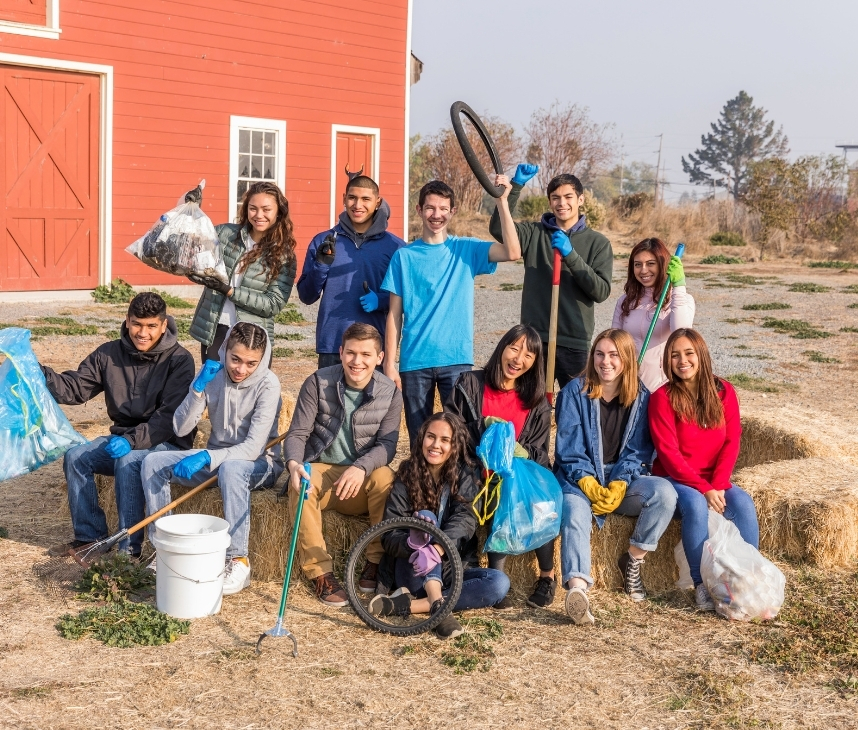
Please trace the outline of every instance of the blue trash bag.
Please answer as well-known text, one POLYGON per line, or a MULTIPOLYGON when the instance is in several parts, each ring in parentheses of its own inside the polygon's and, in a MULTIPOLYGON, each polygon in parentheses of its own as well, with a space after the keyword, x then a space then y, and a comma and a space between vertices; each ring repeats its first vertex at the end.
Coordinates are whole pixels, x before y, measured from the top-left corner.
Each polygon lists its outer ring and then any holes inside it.
POLYGON ((86 439, 76 432, 49 392, 43 375, 31 347, 29 330, 14 327, 0 330, 0 351, 7 357, 0 368, 0 482, 25 474, 57 459, 73 446, 86 443, 86 439))
POLYGON ((501 485, 499 505, 494 515, 492 532, 485 544, 483 551, 514 555, 525 553, 537 548, 552 540, 559 534, 562 512, 562 489, 551 471, 528 459, 515 457, 509 474, 505 476, 501 485))
POLYGON ((512 473, 515 444, 515 434, 513 425, 510 421, 495 422, 487 428, 483 434, 477 448, 477 454, 486 469, 496 472, 502 476, 506 476, 512 473))

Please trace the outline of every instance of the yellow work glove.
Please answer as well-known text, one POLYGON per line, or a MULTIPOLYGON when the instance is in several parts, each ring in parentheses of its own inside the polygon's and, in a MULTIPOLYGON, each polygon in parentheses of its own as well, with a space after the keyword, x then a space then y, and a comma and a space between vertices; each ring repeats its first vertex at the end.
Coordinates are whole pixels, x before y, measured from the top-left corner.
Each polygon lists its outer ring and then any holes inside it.
POLYGON ((484 425, 487 430, 491 425, 497 423, 504 423, 507 421, 499 417, 493 416, 488 416, 484 418, 484 425))
POLYGON ((579 480, 578 485, 591 502, 592 510, 595 515, 602 515, 611 513, 619 506, 625 495, 627 485, 625 481, 618 480, 610 482, 607 487, 602 487, 594 477, 586 476, 579 480))

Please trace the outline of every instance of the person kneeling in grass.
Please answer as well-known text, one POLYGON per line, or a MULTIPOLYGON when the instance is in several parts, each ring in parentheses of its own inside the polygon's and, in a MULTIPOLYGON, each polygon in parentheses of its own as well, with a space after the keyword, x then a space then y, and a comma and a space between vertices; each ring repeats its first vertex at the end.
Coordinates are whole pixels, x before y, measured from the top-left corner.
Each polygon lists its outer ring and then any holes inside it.
POLYGON ((708 511, 713 510, 735 523, 743 540, 758 549, 759 529, 754 502, 748 493, 729 481, 740 451, 741 426, 738 400, 735 390, 730 383, 714 375, 708 348, 702 336, 693 329, 679 328, 671 334, 665 346, 663 366, 669 380, 652 394, 648 418, 657 455, 652 472, 669 479, 676 491, 683 546, 695 588, 695 601, 699 610, 714 611, 714 604, 702 580, 700 569, 704 543, 708 537, 708 511))
MULTIPOLYGON (((266 443, 276 437, 281 402, 280 385, 277 377, 268 369, 271 347, 266 331, 261 326, 240 321, 230 329, 220 350, 220 361, 206 360, 192 385, 189 393, 175 412, 173 426, 178 435, 187 434, 198 424, 206 407, 211 425, 211 433, 205 450, 155 453, 144 459, 141 471, 148 515, 157 512, 171 501, 170 484, 193 487, 216 475, 222 496, 224 516, 230 527, 231 543, 227 550, 223 594, 228 595, 237 593, 250 585, 250 566, 248 558, 250 515, 250 494, 252 490, 273 486, 283 469, 279 446, 266 450, 266 443)), ((150 540, 154 532, 153 523, 149 528, 150 540)))
MULTIPOLYGON (((468 455, 466 426, 460 417, 452 413, 442 412, 433 415, 422 425, 413 444, 410 457, 402 462, 385 508, 384 519, 418 517, 439 526, 459 551, 464 571, 462 591, 454 609, 458 611, 494 606, 506 596, 510 586, 509 578, 500 570, 479 568, 473 539, 476 529, 476 518, 471 505, 477 493, 473 463, 468 455)), ((429 535, 419 530, 394 530, 381 537, 385 553, 392 559, 396 590, 389 595, 376 595, 369 604, 369 611, 377 616, 405 615, 423 613, 433 614, 440 610, 451 581, 449 566, 443 547, 432 542, 429 535)), ((464 631, 458 620, 451 614, 435 628, 436 637, 446 639, 460 635, 464 631)))
MULTIPOLYGON (((551 468, 548 454, 551 419, 551 409, 546 400, 542 345, 539 334, 534 328, 526 325, 516 325, 503 336, 488 361, 484 370, 469 371, 460 376, 450 397, 444 406, 445 410, 458 414, 464 419, 469 432, 468 453, 476 462, 476 449, 486 429, 491 423, 501 420, 513 422, 516 440, 516 455, 533 460, 547 469, 551 468)), ((535 607, 547 607, 553 602, 556 588, 554 576, 554 539, 534 550, 539 565, 540 575, 526 603, 535 607)), ((503 570, 506 556, 499 553, 487 553, 489 568, 503 570)), ((502 610, 514 607, 512 601, 507 597, 493 608, 502 610)))
POLYGON ((564 585, 569 589, 565 601, 566 614, 577 624, 593 624, 587 591, 594 584, 591 575, 591 530, 593 517, 601 530, 609 512, 637 517, 628 552, 619 557, 619 566, 625 591, 633 601, 643 601, 647 596, 640 572, 647 552, 655 550, 675 511, 676 495, 667 479, 649 475, 647 464, 654 453, 647 416, 650 394, 639 380, 634 342, 628 333, 619 329, 608 329, 598 335, 591 349, 584 375, 571 381, 559 394, 556 406, 557 430, 555 461, 555 473, 563 489, 563 510, 561 528, 561 560, 564 585))
MULTIPOLYGON (((324 605, 342 607, 349 603, 344 590, 334 575, 332 558, 327 552, 322 529, 322 511, 330 509, 345 515, 368 515, 371 526, 381 521, 387 497, 393 484, 394 474, 387 466, 395 457, 401 419, 402 397, 394 383, 377 369, 384 357, 381 335, 374 326, 364 323, 354 323, 345 330, 340 351, 341 363, 318 370, 303 382, 295 407, 293 417, 284 445, 284 452, 290 474, 290 508, 294 519, 301 490, 301 478, 309 479, 311 487, 304 503, 298 537, 303 572, 315 583, 317 597, 324 605), (304 470, 303 462, 311 462, 311 475, 304 470)), ((359 589, 366 593, 374 592, 377 585, 377 567, 383 553, 380 541, 375 541, 367 547, 367 562, 359 580, 359 589)))

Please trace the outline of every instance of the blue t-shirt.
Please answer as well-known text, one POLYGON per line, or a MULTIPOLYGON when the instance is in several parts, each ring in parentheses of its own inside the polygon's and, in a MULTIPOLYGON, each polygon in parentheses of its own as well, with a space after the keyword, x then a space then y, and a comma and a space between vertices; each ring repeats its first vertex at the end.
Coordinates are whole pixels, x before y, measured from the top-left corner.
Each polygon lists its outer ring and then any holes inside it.
POLYGON ((489 261, 489 251, 493 242, 451 236, 442 244, 429 244, 418 240, 396 251, 391 260, 381 288, 402 298, 403 320, 399 371, 407 371, 460 364, 473 364, 474 300, 474 279, 478 275, 495 273, 498 264, 489 261))

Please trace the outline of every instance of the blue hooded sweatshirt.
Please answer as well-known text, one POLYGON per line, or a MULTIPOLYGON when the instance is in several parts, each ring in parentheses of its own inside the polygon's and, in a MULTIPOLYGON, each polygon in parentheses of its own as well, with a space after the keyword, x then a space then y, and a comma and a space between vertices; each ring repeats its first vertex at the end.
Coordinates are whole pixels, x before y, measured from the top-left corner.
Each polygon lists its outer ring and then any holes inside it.
POLYGON ((334 228, 320 233, 311 241, 297 285, 299 298, 305 304, 312 304, 321 297, 316 332, 316 353, 338 353, 344 331, 356 321, 373 325, 384 336, 389 303, 389 294, 380 288, 392 256, 406 242, 386 230, 390 209, 386 201, 382 201, 369 229, 361 235, 356 232, 346 212, 342 212, 338 223, 334 228), (337 233, 334 262, 329 266, 316 261, 317 249, 332 230, 337 233), (363 287, 364 280, 378 296, 379 308, 371 313, 364 312, 359 300, 365 293, 363 287))

